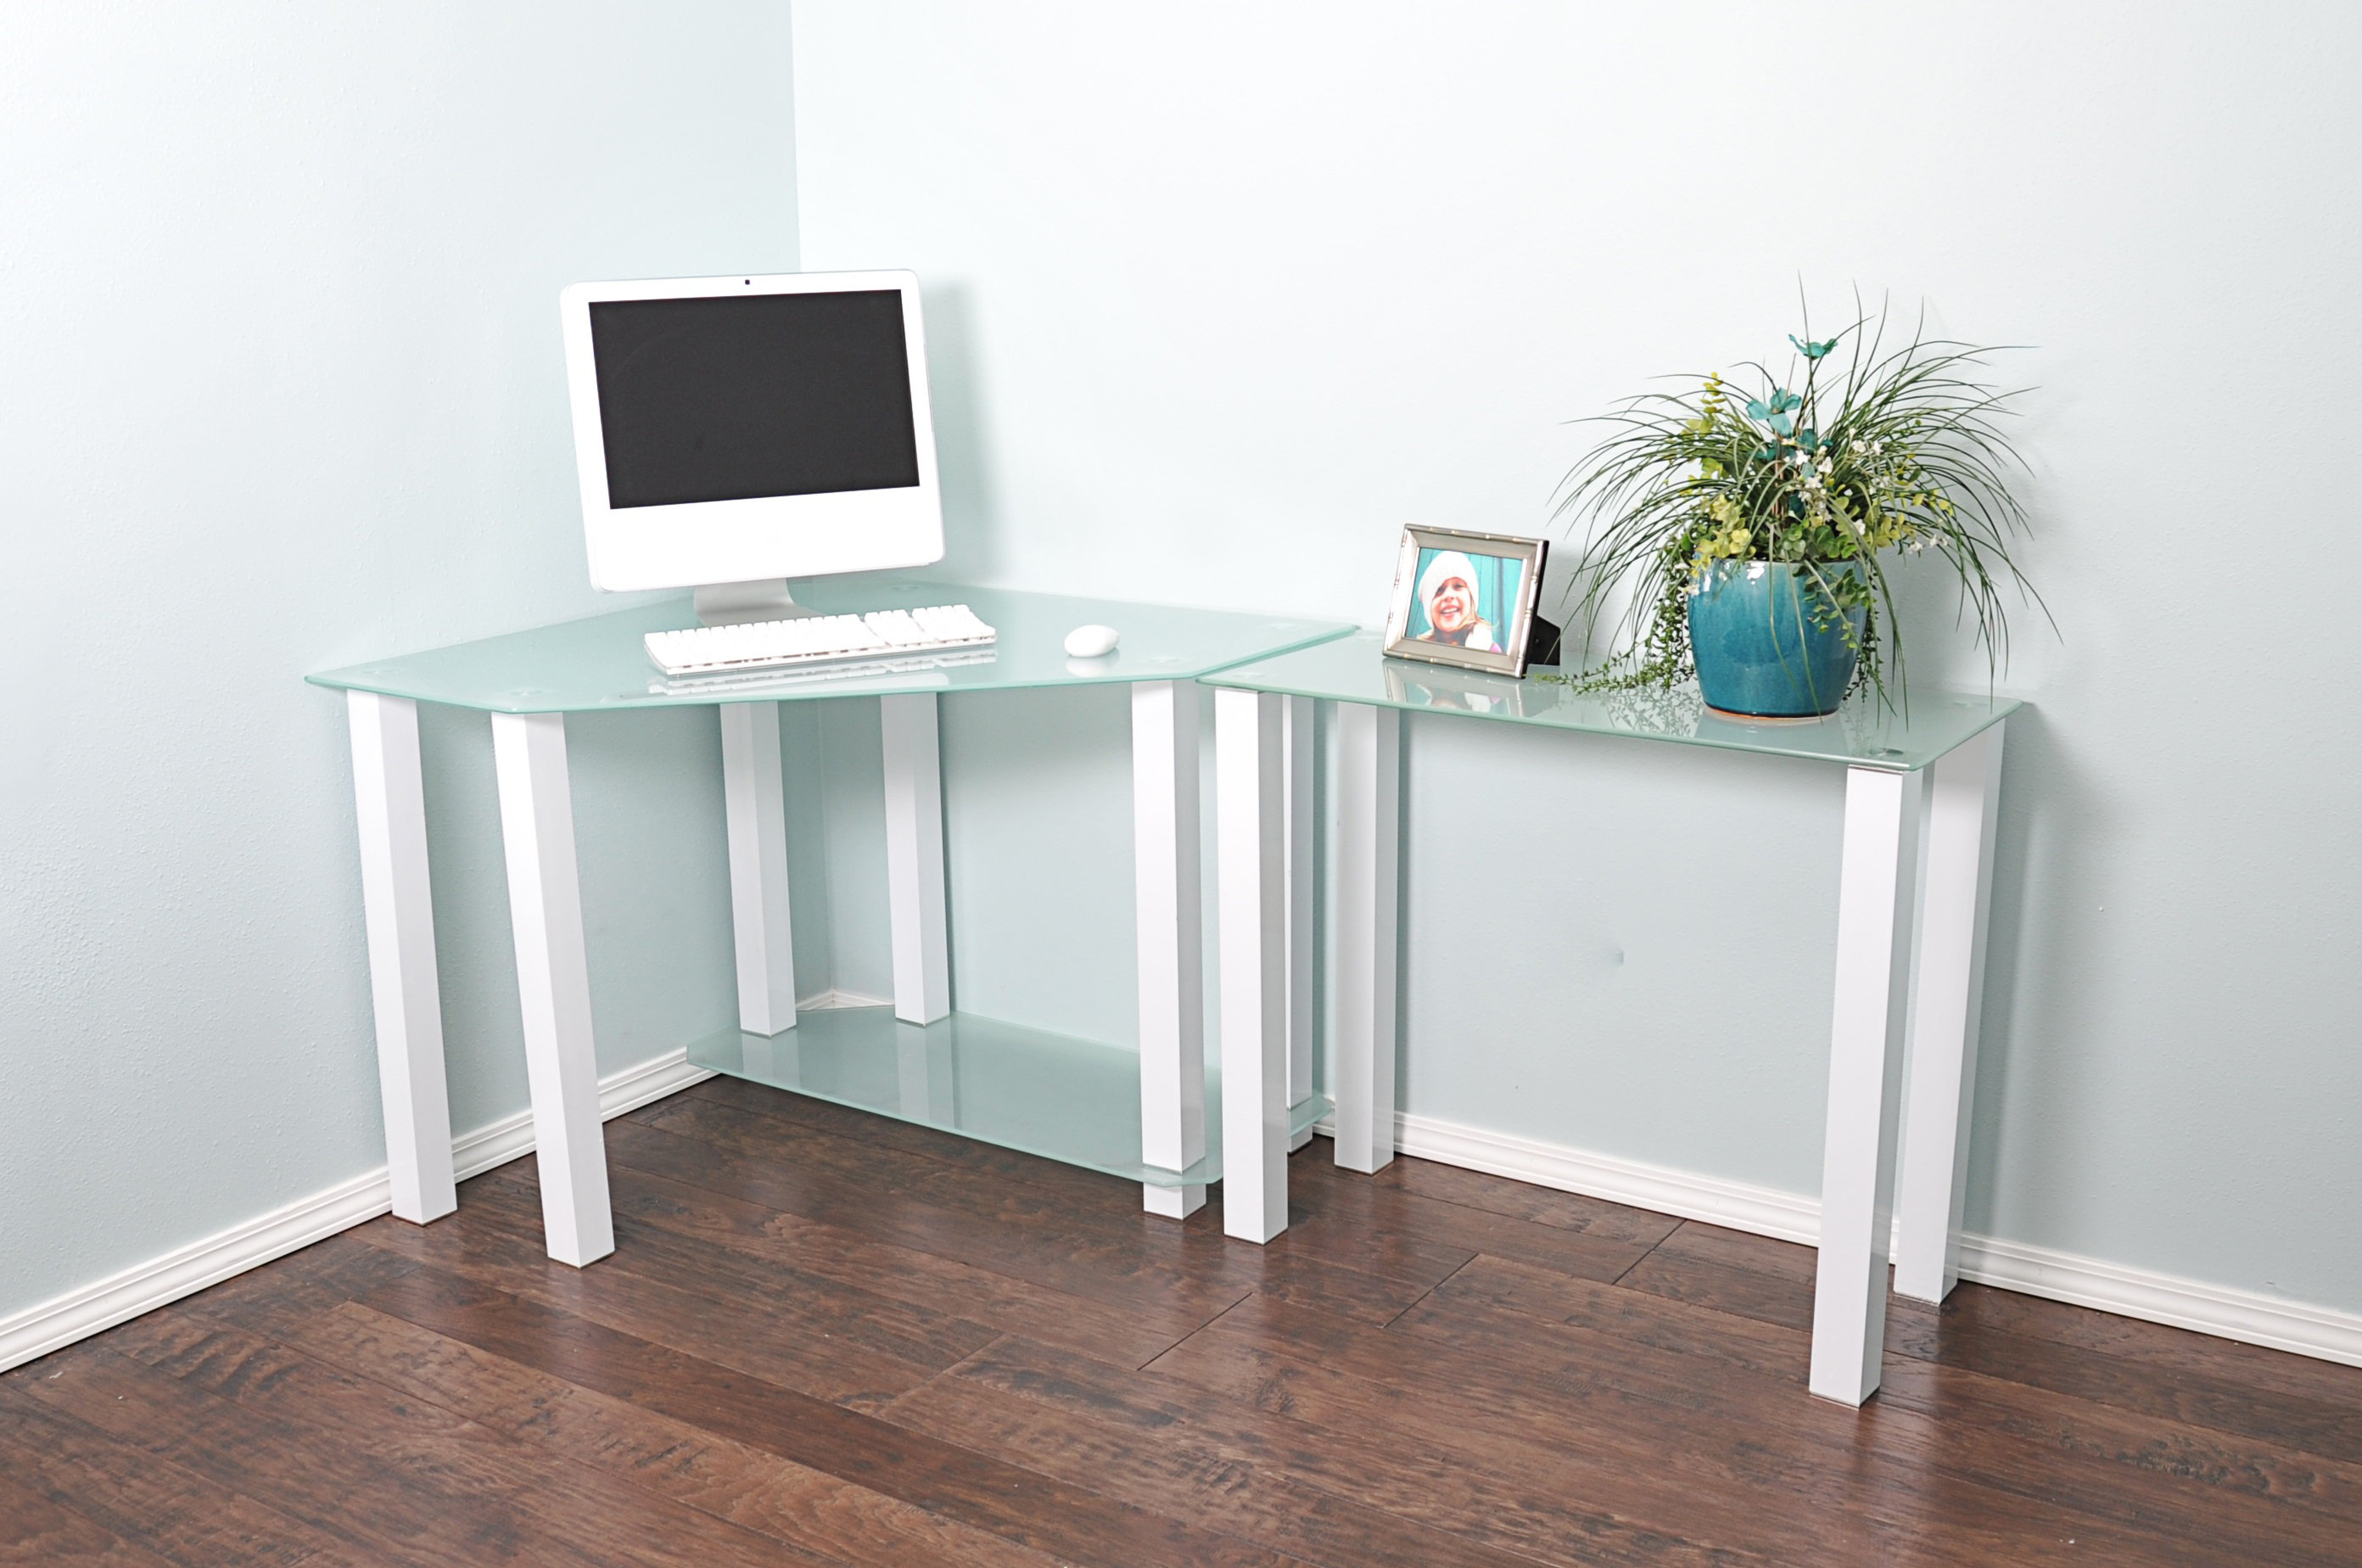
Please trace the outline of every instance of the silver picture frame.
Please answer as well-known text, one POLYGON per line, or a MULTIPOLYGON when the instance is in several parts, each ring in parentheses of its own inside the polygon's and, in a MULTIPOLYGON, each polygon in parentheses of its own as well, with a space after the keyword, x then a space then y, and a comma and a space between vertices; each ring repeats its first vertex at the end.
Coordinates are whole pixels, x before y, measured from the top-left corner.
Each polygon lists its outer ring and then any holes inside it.
POLYGON ((1523 678, 1548 550, 1547 539, 1415 525, 1404 528, 1382 650, 1387 656, 1523 678), (1483 630, 1487 646, 1479 648, 1454 642, 1433 624, 1421 600, 1420 562, 1429 551, 1501 558, 1521 562, 1506 632, 1477 617, 1474 628, 1460 627, 1462 636, 1483 630), (1419 607, 1418 620, 1429 629, 1413 635, 1414 604, 1419 607))

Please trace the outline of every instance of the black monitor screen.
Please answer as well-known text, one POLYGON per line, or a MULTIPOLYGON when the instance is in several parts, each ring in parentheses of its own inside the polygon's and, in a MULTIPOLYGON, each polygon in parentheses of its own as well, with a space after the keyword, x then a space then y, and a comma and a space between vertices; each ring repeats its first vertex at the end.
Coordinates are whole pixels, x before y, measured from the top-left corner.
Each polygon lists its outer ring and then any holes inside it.
POLYGON ((593 303, 589 307, 612 509, 917 486, 920 479, 901 297, 897 290, 593 303))

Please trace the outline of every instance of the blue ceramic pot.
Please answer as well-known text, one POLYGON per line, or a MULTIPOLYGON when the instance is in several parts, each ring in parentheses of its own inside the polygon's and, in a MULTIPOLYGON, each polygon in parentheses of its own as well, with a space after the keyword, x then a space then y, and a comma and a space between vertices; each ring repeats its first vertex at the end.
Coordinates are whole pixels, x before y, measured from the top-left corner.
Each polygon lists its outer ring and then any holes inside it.
MULTIPOLYGON (((1694 662, 1705 703, 1723 712, 1761 717, 1805 717, 1834 712, 1854 675, 1865 613, 1856 609, 1838 621, 1822 591, 1788 563, 1716 561, 1688 599, 1688 627, 1694 662)), ((1823 575, 1859 575, 1859 567, 1842 564, 1823 566, 1823 575)))

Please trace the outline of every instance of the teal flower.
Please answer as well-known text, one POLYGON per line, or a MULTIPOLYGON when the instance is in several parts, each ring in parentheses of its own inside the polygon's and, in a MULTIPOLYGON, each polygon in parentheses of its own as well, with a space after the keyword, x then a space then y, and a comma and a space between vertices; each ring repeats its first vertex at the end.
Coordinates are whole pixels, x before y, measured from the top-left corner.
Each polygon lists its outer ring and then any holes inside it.
POLYGON ((1816 360, 1831 352, 1837 346, 1838 339, 1831 339, 1816 342, 1802 340, 1790 334, 1791 343, 1810 360, 1816 360))
POLYGON ((1779 435, 1784 437, 1793 434, 1794 421, 1790 411, 1802 407, 1802 398, 1783 389, 1775 389, 1770 400, 1751 400, 1747 405, 1747 413, 1750 418, 1768 425, 1779 435))

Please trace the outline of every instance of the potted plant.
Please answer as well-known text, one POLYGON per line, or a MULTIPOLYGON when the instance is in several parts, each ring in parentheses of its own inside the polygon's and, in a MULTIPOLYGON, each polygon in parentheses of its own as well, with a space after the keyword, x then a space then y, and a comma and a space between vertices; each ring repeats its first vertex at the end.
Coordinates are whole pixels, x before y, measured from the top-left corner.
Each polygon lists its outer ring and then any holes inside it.
POLYGON ((1694 674, 1709 707, 1753 717, 1802 717, 1832 712, 1849 690, 1864 685, 1891 705, 1905 671, 1893 569, 1899 557, 1935 554, 1951 569, 1991 670, 2006 661, 2005 582, 2031 594, 2008 549, 2027 522, 2005 479, 2025 467, 1996 422, 2017 392, 1995 392, 1978 377, 1987 349, 1922 336, 1889 348, 1883 313, 1821 340, 1791 336, 1795 356, 1784 377, 1751 363, 1734 381, 1709 374, 1694 394, 1644 393, 1600 418, 1614 433, 1566 477, 1558 514, 1592 529, 1574 566, 1570 595, 1587 638, 1608 619, 1619 586, 1630 586, 1606 662, 1571 679, 1583 690, 1674 685, 1694 674))

